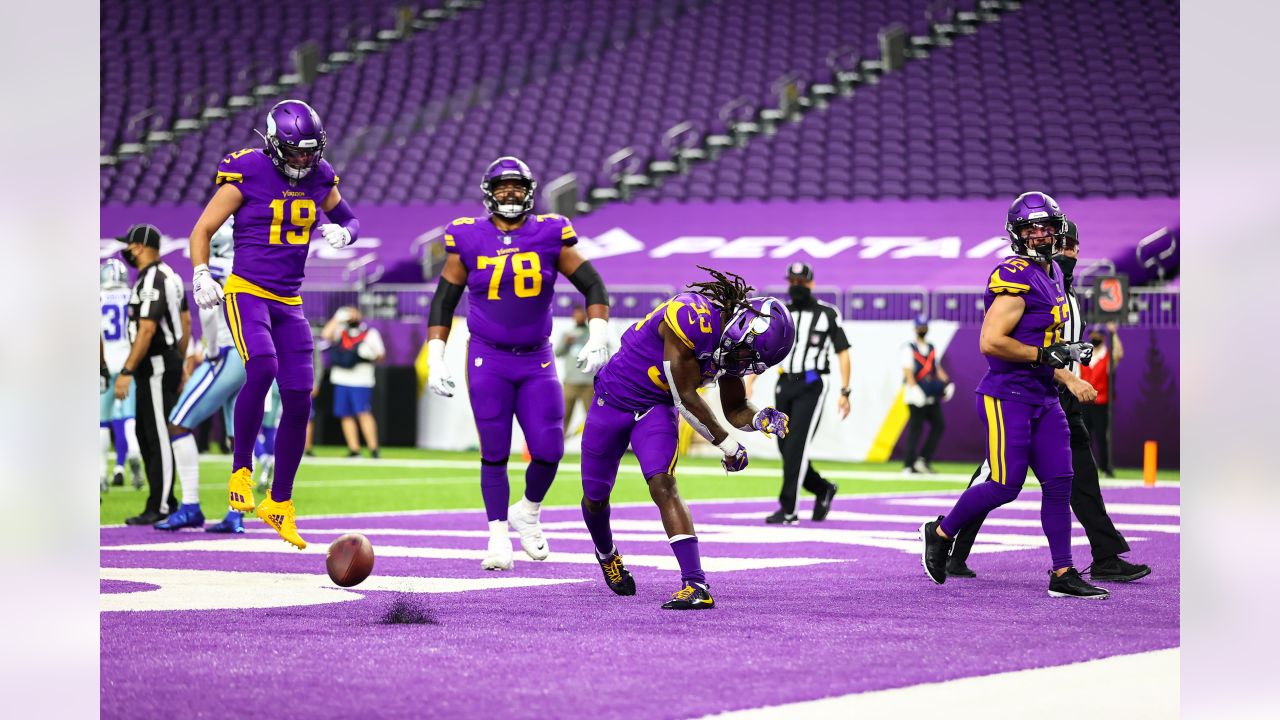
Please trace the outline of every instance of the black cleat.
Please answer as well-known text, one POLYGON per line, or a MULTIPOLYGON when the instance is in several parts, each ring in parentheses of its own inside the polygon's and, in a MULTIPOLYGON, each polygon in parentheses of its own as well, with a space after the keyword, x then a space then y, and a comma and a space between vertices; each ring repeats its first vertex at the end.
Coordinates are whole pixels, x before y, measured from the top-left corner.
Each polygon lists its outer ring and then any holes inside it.
POLYGON ((928 577, 936 584, 944 584, 947 576, 947 565, 949 556, 954 543, 954 539, 945 539, 937 535, 936 530, 944 516, 938 516, 936 520, 923 523, 920 529, 922 542, 922 564, 928 577))
POLYGON ((636 592, 636 585, 633 577, 624 565, 621 555, 615 551, 609 558, 603 559, 597 558, 601 567, 607 584, 614 593, 621 596, 633 596, 636 592))
POLYGON ((1070 568, 1060 576, 1055 575, 1053 571, 1049 571, 1050 578, 1048 591, 1049 597, 1066 597, 1095 600, 1103 600, 1109 598, 1109 591, 1090 584, 1083 579, 1075 568, 1070 568))
POLYGON ((125 522, 128 525, 153 525, 166 519, 166 516, 158 512, 143 512, 142 514, 126 519, 125 522))
POLYGON ((361 453, 357 450, 349 450, 346 456, 348 458, 357 458, 361 457, 361 453))
POLYGON ((946 567, 946 573, 948 577, 976 578, 976 572, 969 568, 964 560, 952 558, 948 560, 946 567))
POLYGON ((1089 569, 1090 579, 1094 581, 1111 582, 1130 582, 1149 575, 1151 571, 1149 566, 1142 564, 1132 564, 1117 555, 1100 561, 1096 562, 1089 569))
POLYGON ((380 449, 372 449, 370 452, 371 459, 380 459, 380 449))
POLYGON ((830 483, 826 492, 821 496, 816 499, 813 511, 812 520, 815 522, 820 522, 825 520, 831 509, 832 503, 838 489, 836 484, 830 483))
POLYGON ((768 524, 776 524, 793 525, 798 523, 798 515, 794 513, 788 515, 780 509, 766 518, 765 521, 768 524))
POLYGON ((662 605, 661 609, 684 610, 694 610, 711 609, 715 607, 715 603, 706 585, 687 582, 682 589, 673 594, 672 598, 662 605))
POLYGON ((117 487, 123 487, 125 484, 125 477, 122 470, 116 470, 113 475, 111 485, 117 487))

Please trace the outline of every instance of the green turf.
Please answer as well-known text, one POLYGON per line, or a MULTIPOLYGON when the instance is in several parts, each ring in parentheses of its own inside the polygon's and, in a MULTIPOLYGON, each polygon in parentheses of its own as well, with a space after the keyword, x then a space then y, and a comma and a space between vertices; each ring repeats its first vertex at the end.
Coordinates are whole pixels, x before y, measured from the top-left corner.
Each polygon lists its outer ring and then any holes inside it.
MULTIPOLYGON (((295 486, 294 499, 301 515, 481 507, 478 454, 472 452, 451 452, 398 448, 384 448, 382 461, 361 461, 350 463, 342 459, 346 448, 317 448, 318 462, 305 459, 295 486), (396 461, 445 461, 458 467, 397 467, 396 461)), ((753 458, 749 470, 777 471, 758 475, 724 475, 713 458, 682 458, 677 474, 682 495, 689 499, 776 497, 780 478, 780 461, 753 458)), ((958 463, 935 463, 939 473, 962 475, 964 479, 917 479, 899 476, 901 464, 817 462, 815 467, 829 475, 851 474, 856 476, 832 477, 843 494, 962 489, 975 465, 958 463)), ((201 463, 201 503, 209 521, 219 520, 226 508, 226 480, 230 469, 229 458, 216 456, 201 463)), ((103 497, 100 518, 102 524, 116 524, 142 511, 146 492, 114 487, 103 497)), ((545 501, 549 505, 577 505, 581 496, 577 456, 566 456, 561 475, 545 501)), ((631 456, 626 458, 612 497, 615 502, 648 501, 647 490, 631 456)), ((523 462, 517 456, 512 459, 513 499, 522 487, 523 462)), ((1161 471, 1160 482, 1179 481, 1178 471, 1161 471)), ((1118 478, 1139 479, 1141 471, 1120 469, 1118 478)))

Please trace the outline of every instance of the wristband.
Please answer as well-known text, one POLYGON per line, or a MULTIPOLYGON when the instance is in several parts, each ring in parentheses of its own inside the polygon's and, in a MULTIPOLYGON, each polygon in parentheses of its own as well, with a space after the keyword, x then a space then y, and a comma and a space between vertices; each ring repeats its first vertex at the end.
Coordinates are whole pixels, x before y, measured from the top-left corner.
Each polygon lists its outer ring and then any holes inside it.
POLYGON ((848 386, 840 389, 840 392, 842 397, 848 398, 851 394, 851 390, 848 386))
POLYGON ((133 376, 134 372, 133 370, 126 368, 122 368, 118 375, 123 376, 133 376))

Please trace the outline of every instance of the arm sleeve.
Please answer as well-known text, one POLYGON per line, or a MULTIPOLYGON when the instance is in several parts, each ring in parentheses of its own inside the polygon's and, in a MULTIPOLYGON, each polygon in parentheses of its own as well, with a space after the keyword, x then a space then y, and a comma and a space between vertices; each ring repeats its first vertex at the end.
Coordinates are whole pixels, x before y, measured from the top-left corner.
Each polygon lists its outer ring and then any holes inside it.
POLYGON ((464 286, 451 283, 441 277, 431 303, 428 327, 438 326, 451 327, 455 310, 461 298, 464 286))
POLYGON ((609 295, 602 279, 589 260, 584 260, 578 268, 569 278, 571 282, 585 297, 588 305, 596 304, 609 305, 609 295))

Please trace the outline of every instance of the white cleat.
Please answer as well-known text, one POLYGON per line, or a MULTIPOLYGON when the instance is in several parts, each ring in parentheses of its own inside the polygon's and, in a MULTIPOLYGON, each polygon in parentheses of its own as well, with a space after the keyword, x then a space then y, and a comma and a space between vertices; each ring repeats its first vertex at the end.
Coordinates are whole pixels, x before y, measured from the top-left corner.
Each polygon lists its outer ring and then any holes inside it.
POLYGON ((491 531, 486 555, 481 564, 482 569, 489 571, 511 571, 514 564, 513 547, 510 538, 506 532, 507 523, 503 521, 495 521, 489 525, 491 531), (500 523, 502 531, 500 534, 495 532, 494 526, 500 523))
POLYGON ((126 459, 132 483, 133 489, 141 489, 146 482, 144 467, 141 456, 133 456, 126 459))
POLYGON ((508 511, 510 525, 519 535, 522 548, 529 557, 536 561, 543 561, 549 556, 549 546, 543 534, 540 524, 540 504, 534 504, 522 499, 510 507, 508 511))

